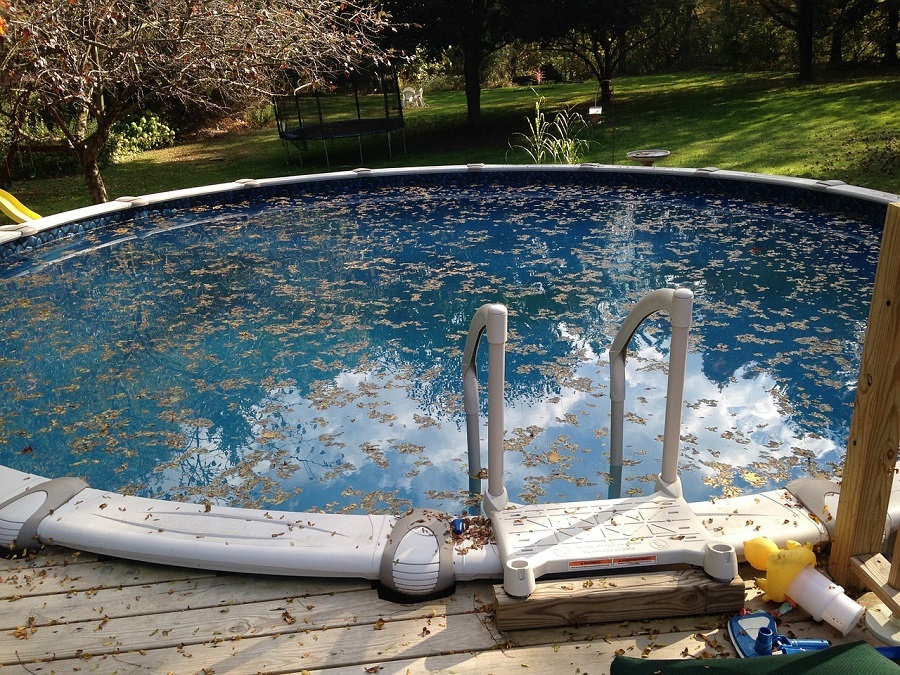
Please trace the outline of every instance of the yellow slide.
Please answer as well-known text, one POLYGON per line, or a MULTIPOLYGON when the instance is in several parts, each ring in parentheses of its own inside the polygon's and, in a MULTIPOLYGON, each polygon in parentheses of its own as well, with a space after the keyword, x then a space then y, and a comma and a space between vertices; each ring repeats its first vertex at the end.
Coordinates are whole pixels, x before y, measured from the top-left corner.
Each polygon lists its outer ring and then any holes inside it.
POLYGON ((16 223, 23 223, 32 220, 40 219, 40 215, 29 209, 20 202, 12 195, 0 188, 0 210, 9 217, 16 223))

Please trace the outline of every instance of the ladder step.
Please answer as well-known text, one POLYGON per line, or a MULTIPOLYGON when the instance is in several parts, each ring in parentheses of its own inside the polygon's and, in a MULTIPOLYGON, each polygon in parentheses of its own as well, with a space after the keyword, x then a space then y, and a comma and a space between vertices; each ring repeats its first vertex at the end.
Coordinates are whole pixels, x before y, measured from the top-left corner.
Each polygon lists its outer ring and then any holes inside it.
MULTIPOLYGON (((639 498, 560 504, 523 505, 491 513, 492 525, 503 564, 506 593, 526 598, 537 578, 552 574, 566 576, 581 572, 607 573, 639 567, 655 568, 687 564, 704 565, 709 532, 683 499, 656 493, 639 498)), ((720 579, 724 575, 711 574, 720 579)))

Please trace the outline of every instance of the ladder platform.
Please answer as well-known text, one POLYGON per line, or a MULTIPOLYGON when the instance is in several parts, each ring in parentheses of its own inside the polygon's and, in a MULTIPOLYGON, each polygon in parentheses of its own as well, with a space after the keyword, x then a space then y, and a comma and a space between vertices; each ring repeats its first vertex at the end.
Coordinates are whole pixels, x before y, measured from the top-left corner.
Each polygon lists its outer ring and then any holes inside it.
POLYGON ((587 577, 539 582, 529 598, 515 598, 504 592, 502 585, 493 585, 493 605, 498 628, 502 631, 556 627, 641 619, 714 614, 738 614, 745 606, 745 582, 738 576, 728 582, 716 581, 700 570, 684 569, 668 571, 651 571, 641 574, 628 574, 601 578, 587 577))
MULTIPOLYGON (((549 574, 567 575, 595 570, 613 572, 629 568, 684 564, 701 565, 715 578, 727 580, 736 575, 736 560, 730 561, 724 571, 710 570, 707 563, 710 533, 685 500, 658 492, 644 497, 559 504, 517 506, 495 512, 490 516, 504 569, 504 587, 511 596, 526 597, 533 591, 536 578, 549 574)), ((735 553, 732 546, 715 543, 720 553, 735 553)))

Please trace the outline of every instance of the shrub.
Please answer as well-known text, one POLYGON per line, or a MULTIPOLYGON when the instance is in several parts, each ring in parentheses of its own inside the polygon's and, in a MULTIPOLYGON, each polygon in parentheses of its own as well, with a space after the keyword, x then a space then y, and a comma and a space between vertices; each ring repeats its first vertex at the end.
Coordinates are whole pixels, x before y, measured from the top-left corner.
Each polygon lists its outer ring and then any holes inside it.
POLYGON ((165 147, 171 147, 175 142, 175 132, 153 112, 146 111, 138 115, 132 116, 116 124, 110 136, 108 147, 110 159, 115 160, 149 150, 165 147))

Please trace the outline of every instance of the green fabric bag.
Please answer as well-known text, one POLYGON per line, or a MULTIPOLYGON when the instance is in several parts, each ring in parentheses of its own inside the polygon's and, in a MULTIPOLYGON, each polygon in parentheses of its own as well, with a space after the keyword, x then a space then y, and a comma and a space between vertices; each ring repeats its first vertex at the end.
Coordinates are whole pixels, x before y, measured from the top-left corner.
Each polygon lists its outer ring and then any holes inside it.
POLYGON ((900 675, 900 666, 894 663, 866 642, 855 642, 826 649, 785 655, 743 658, 688 660, 684 659, 668 660, 658 660, 618 656, 612 662, 610 675, 640 675, 705 674, 800 675, 806 673, 821 675, 900 675))

